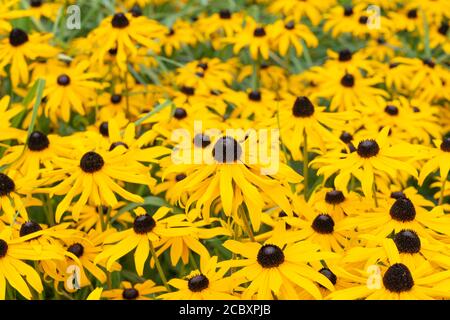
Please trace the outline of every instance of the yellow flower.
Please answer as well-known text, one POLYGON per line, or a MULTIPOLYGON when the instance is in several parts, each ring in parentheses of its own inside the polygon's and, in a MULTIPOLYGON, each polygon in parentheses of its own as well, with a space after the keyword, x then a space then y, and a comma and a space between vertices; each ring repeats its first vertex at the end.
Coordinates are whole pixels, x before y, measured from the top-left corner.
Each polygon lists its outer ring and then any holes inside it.
POLYGON ((306 46, 311 47, 318 47, 318 40, 315 36, 309 29, 306 25, 301 24, 297 23, 297 25, 294 20, 285 19, 287 21, 279 20, 272 25, 268 26, 269 33, 273 38, 273 45, 279 52, 281 56, 285 56, 287 53, 289 48, 292 47, 294 48, 297 55, 301 55, 303 51, 302 42, 304 42, 306 46))
POLYGON ((137 274, 141 276, 144 270, 144 266, 152 247, 162 239, 181 236, 186 236, 192 233, 194 229, 191 224, 186 220, 186 216, 181 214, 167 216, 172 209, 165 207, 160 207, 153 215, 149 215, 143 208, 139 208, 135 211, 137 215, 133 223, 133 227, 126 230, 109 235, 104 241, 105 244, 111 244, 96 256, 95 263, 106 260, 106 264, 107 270, 110 270, 115 261, 134 249, 136 249, 134 257, 137 274))
POLYGON ((224 247, 244 258, 240 260, 232 260, 228 262, 228 266, 242 266, 243 268, 232 275, 238 279, 245 278, 246 282, 250 282, 249 286, 245 288, 241 298, 246 299, 250 299, 254 297, 258 299, 271 299, 275 298, 284 299, 294 299, 299 298, 295 287, 300 287, 306 291, 316 299, 321 299, 322 295, 318 287, 319 284, 333 291, 333 285, 327 277, 307 264, 313 261, 317 261, 335 258, 334 254, 327 252, 319 252, 319 246, 313 244, 308 241, 303 241, 286 245, 286 241, 282 239, 282 234, 278 234, 278 237, 274 237, 266 241, 264 245, 255 242, 243 243, 233 240, 229 240, 224 243, 224 247))
POLYGON ((97 73, 87 72, 89 65, 89 61, 84 61, 63 69, 57 69, 52 73, 46 76, 46 86, 43 94, 47 99, 44 109, 46 115, 56 123, 59 117, 68 122, 70 119, 72 109, 81 115, 86 115, 86 110, 87 102, 95 96, 95 89, 101 89, 103 86, 92 79, 98 77, 97 73))
POLYGON ((138 53, 137 44, 141 45, 153 51, 158 51, 159 47, 156 40, 164 35, 166 28, 155 21, 143 16, 133 17, 131 13, 126 13, 118 12, 113 15, 104 19, 97 28, 89 34, 89 38, 93 46, 93 51, 92 60, 97 63, 103 64, 110 49, 117 49, 115 56, 116 63, 122 71, 127 71, 127 66, 126 64, 128 59, 133 59, 138 53))
POLYGON ((236 284, 231 277, 223 277, 228 270, 228 268, 221 268, 217 261, 217 256, 212 257, 204 260, 200 267, 200 270, 193 270, 187 277, 187 279, 171 279, 168 283, 177 289, 177 291, 160 295, 159 297, 166 300, 230 300, 237 299, 237 297, 231 294, 236 284))
POLYGON ((450 272, 448 271, 434 273, 430 265, 426 262, 416 269, 411 269, 401 262, 395 246, 388 252, 389 264, 385 265, 374 265, 375 269, 378 266, 380 273, 371 273, 360 270, 356 271, 362 275, 347 273, 343 275, 353 282, 354 286, 333 292, 327 296, 327 299, 333 299, 337 300, 346 299, 391 300, 424 300, 448 298, 450 295, 448 290, 436 288, 437 283, 450 278, 450 272))
POLYGON ((97 206, 104 205, 114 207, 118 202, 115 193, 130 201, 141 203, 143 202, 143 198, 128 191, 118 184, 115 180, 146 185, 152 185, 155 180, 150 177, 147 167, 135 161, 122 152, 124 148, 116 148, 111 151, 106 151, 99 149, 95 151, 88 151, 89 149, 78 142, 74 147, 71 157, 55 157, 53 160, 56 166, 60 168, 49 171, 42 171, 42 182, 47 185, 60 182, 54 186, 46 188, 40 190, 49 193, 51 197, 55 194, 60 195, 65 195, 63 199, 58 205, 55 215, 56 221, 59 222, 62 216, 69 208, 73 200, 77 195, 81 195, 72 209, 72 216, 74 220, 78 220, 81 211, 83 207, 89 200, 97 206))
POLYGON ((234 36, 225 38, 224 41, 227 43, 233 43, 233 52, 236 54, 240 52, 243 48, 248 48, 251 56, 254 61, 258 60, 259 55, 264 59, 269 59, 270 40, 271 36, 266 33, 270 31, 268 29, 267 32, 265 27, 260 25, 254 20, 250 17, 245 18, 245 25, 242 31, 238 33, 234 36))
POLYGON ((14 88, 21 83, 28 85, 29 81, 29 66, 27 60, 34 60, 39 57, 48 58, 56 56, 59 50, 46 43, 52 38, 52 34, 46 34, 34 33, 29 35, 23 30, 19 28, 14 28, 9 32, 9 36, 0 41, 0 70, 4 68, 5 66, 10 65, 11 78, 14 88))
POLYGON ((417 150, 411 145, 407 143, 400 143, 396 145, 391 145, 388 138, 390 127, 384 127, 377 136, 377 139, 364 139, 359 142, 355 151, 348 154, 340 154, 331 156, 328 160, 326 156, 317 158, 310 163, 320 163, 325 164, 319 168, 318 174, 322 174, 327 178, 334 173, 338 173, 334 181, 336 188, 340 190, 347 190, 347 185, 352 175, 361 182, 363 192, 366 197, 372 197, 374 186, 374 182, 376 186, 376 177, 379 173, 383 172, 395 179, 399 171, 404 171, 417 178, 417 171, 410 163, 402 161, 399 159, 417 156, 417 150))
POLYGON ((109 300, 153 300, 150 296, 154 296, 155 293, 165 292, 167 290, 162 286, 156 286, 152 280, 146 280, 146 281, 132 285, 129 281, 121 281, 121 289, 117 289, 105 290, 100 296, 109 300))
POLYGON ((44 247, 37 251, 31 247, 29 243, 20 238, 16 239, 10 239, 10 231, 8 227, 0 232, 0 300, 5 300, 6 281, 23 296, 27 299, 31 299, 32 295, 27 283, 40 294, 43 290, 42 283, 38 273, 35 269, 28 265, 24 260, 30 260, 37 261, 51 259, 63 259, 62 255, 51 248, 44 247))
POLYGON ((442 140, 436 139, 433 141, 435 146, 434 148, 427 148, 425 156, 427 160, 420 171, 418 182, 422 185, 424 181, 427 176, 438 168, 439 168, 440 177, 442 181, 448 180, 447 179, 450 168, 450 138, 445 138, 442 140))

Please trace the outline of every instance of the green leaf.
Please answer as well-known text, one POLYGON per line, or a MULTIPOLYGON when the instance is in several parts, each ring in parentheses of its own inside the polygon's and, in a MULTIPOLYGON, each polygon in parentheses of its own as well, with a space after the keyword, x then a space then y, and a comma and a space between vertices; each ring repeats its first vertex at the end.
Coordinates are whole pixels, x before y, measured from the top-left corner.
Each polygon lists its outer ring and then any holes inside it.
POLYGON ((160 104, 153 109, 153 110, 149 112, 143 117, 137 120, 134 124, 137 126, 138 126, 153 115, 157 113, 166 107, 170 104, 171 104, 171 100, 166 100, 166 101, 161 104, 160 104))

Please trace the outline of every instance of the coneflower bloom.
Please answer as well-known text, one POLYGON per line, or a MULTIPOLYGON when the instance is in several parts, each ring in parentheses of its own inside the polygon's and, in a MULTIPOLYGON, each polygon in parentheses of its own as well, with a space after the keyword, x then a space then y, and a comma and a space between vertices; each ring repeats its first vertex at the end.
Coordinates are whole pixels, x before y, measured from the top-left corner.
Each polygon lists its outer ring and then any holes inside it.
POLYGON ((106 266, 107 270, 111 270, 111 268, 116 261, 123 256, 134 249, 136 249, 134 256, 135 264, 138 275, 142 275, 144 270, 144 266, 150 252, 150 248, 163 239, 173 237, 186 236, 190 234, 195 230, 190 222, 186 221, 186 215, 180 214, 169 216, 171 209, 166 207, 161 207, 152 215, 148 214, 143 208, 136 209, 137 216, 135 217, 132 228, 109 235, 105 238, 104 243, 110 245, 104 248, 104 250, 97 255, 94 261, 98 263, 106 260, 106 266))
POLYGON ((231 300, 238 299, 236 296, 232 295, 232 291, 236 286, 236 282, 235 278, 225 277, 228 268, 220 266, 217 261, 217 256, 214 256, 201 262, 200 270, 194 270, 184 279, 171 279, 168 283, 178 291, 163 294, 158 297, 167 300, 231 300))
POLYGON ((159 293, 165 292, 166 288, 162 286, 156 286, 152 280, 146 280, 145 282, 139 283, 134 284, 134 285, 127 281, 121 281, 121 289, 117 289, 105 290, 100 296, 109 300, 152 300, 152 296, 159 293))
POLYGON ((331 258, 336 258, 334 254, 327 252, 319 252, 319 246, 306 241, 288 244, 279 237, 274 237, 266 241, 264 245, 255 242, 247 243, 243 243, 233 240, 229 240, 224 243, 224 247, 232 252, 241 255, 243 259, 230 261, 229 266, 242 266, 243 268, 232 275, 238 279, 244 278, 246 282, 250 282, 249 286, 245 288, 242 294, 242 299, 249 299, 253 298, 262 299, 271 299, 275 298, 284 299, 294 299, 298 297, 296 288, 300 288, 306 291, 316 299, 321 299, 322 295, 318 287, 318 283, 330 290, 334 289, 332 284, 328 278, 307 264, 313 261, 325 260, 331 258))
POLYGON ((58 52, 58 49, 46 43, 52 38, 52 34, 46 34, 34 33, 29 35, 23 30, 19 28, 14 28, 9 32, 9 36, 0 41, 0 70, 4 68, 5 66, 10 65, 11 75, 11 81, 15 87, 22 83, 27 85, 29 81, 29 70, 28 61, 33 60, 39 57, 48 58, 56 56, 58 52))
POLYGON ((58 223, 62 216, 70 207, 74 198, 78 195, 80 196, 71 210, 73 219, 78 220, 82 208, 89 200, 97 206, 104 205, 114 207, 118 202, 116 194, 130 201, 141 203, 144 201, 142 197, 126 190, 115 181, 127 182, 146 185, 151 185, 156 181, 149 174, 147 167, 131 159, 118 148, 111 151, 98 150, 94 151, 90 151, 84 146, 79 144, 74 147, 72 157, 55 157, 53 160, 55 165, 58 169, 42 171, 42 182, 47 185, 59 182, 54 186, 40 189, 52 195, 64 195, 63 200, 59 204, 55 213, 55 218, 58 223))
POLYGON ((417 156, 417 150, 411 145, 407 143, 400 143, 397 145, 391 145, 388 136, 390 128, 385 126, 379 133, 375 139, 363 139, 358 143, 355 151, 347 154, 342 154, 328 158, 326 156, 317 158, 311 163, 320 163, 325 164, 319 168, 318 174, 323 174, 327 180, 333 173, 337 173, 334 183, 336 188, 342 190, 347 190, 347 185, 352 175, 361 182, 363 192, 368 198, 372 197, 374 186, 374 180, 376 182, 376 177, 381 171, 393 178, 397 177, 398 171, 404 171, 417 178, 417 170, 408 162, 400 161, 404 158, 417 156))

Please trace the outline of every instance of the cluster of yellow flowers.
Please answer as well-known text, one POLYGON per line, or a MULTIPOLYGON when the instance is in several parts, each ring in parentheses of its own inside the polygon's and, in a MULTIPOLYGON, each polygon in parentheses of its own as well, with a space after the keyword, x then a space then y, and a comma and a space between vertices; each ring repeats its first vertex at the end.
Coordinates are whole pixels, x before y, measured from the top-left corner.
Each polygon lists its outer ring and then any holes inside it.
POLYGON ((446 0, 321 0, 209 1, 127 0, 122 1, 0 0, 0 299, 434 299, 450 299, 450 103, 450 45, 449 35, 450 2, 446 0))

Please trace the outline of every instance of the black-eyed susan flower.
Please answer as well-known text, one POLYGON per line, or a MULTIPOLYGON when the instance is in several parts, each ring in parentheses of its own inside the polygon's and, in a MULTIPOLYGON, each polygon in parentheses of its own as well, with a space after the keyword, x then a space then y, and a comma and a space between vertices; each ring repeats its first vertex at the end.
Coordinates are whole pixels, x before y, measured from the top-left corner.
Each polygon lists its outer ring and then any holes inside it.
POLYGON ((325 165, 318 169, 318 174, 324 174, 327 179, 333 173, 338 173, 334 182, 337 189, 346 190, 351 176, 353 176, 361 182, 363 192, 368 198, 372 197, 375 182, 376 185, 376 176, 379 172, 383 172, 394 178, 397 176, 398 171, 405 171, 412 176, 417 177, 417 170, 410 164, 399 159, 417 155, 417 151, 412 145, 405 143, 394 145, 390 144, 388 136, 390 128, 385 126, 379 133, 375 139, 365 139, 360 141, 357 145, 355 143, 356 150, 348 154, 341 154, 340 159, 335 159, 318 158, 312 162, 324 163, 325 165))
POLYGON ((238 298, 232 295, 232 291, 236 286, 236 282, 230 277, 226 277, 225 275, 229 268, 219 266, 217 255, 204 260, 201 264, 200 269, 192 271, 185 279, 172 279, 167 283, 177 289, 177 291, 160 295, 160 298, 168 300, 233 300, 238 298))
POLYGON ((450 218, 444 214, 442 207, 436 206, 430 211, 420 206, 416 206, 411 200, 405 197, 398 197, 390 206, 378 208, 358 217, 352 217, 347 219, 341 223, 340 228, 346 230, 352 230, 356 229, 361 232, 366 233, 370 231, 373 235, 385 237, 389 235, 393 232, 397 233, 405 229, 416 231, 420 235, 432 241, 434 239, 440 239, 442 234, 446 234, 450 233, 450 218))
POLYGON ((92 57, 93 61, 103 64, 106 56, 111 49, 118 49, 114 56, 117 64, 122 71, 126 70, 127 66, 126 64, 127 60, 132 58, 138 54, 137 44, 144 46, 150 50, 158 51, 159 47, 155 40, 163 36, 165 32, 166 28, 156 21, 151 20, 144 16, 134 17, 129 13, 117 12, 112 16, 106 17, 96 29, 94 29, 90 35, 90 41, 93 45, 94 54, 92 57))
POLYGON ((185 215, 180 214, 168 216, 172 209, 165 207, 161 207, 152 215, 148 214, 143 208, 136 209, 137 216, 135 217, 132 228, 111 234, 104 239, 104 244, 111 244, 96 256, 95 263, 106 260, 106 266, 109 271, 114 263, 123 256, 134 249, 136 249, 134 256, 137 274, 142 276, 145 263, 149 255, 151 248, 162 239, 186 235, 189 235, 194 229, 191 224, 186 219, 185 215))
POLYGON ((244 48, 248 48, 250 55, 254 61, 258 60, 260 56, 264 59, 269 59, 270 43, 270 38, 268 34, 269 29, 266 27, 258 23, 250 17, 245 18, 245 25, 243 29, 233 37, 223 39, 228 43, 233 43, 233 52, 237 54, 244 48))
POLYGON ((433 148, 428 148, 425 155, 427 159, 426 163, 423 166, 420 171, 419 179, 419 183, 422 184, 427 176, 439 168, 439 172, 441 181, 447 181, 448 173, 450 169, 450 138, 445 138, 441 140, 437 139, 433 140, 434 146, 433 148))
MULTIPOLYGON (((187 211, 192 207, 200 210, 206 220, 210 215, 210 209, 213 201, 220 198, 222 207, 226 216, 237 215, 238 206, 245 203, 254 230, 259 230, 261 219, 261 213, 265 203, 274 202, 286 212, 292 216, 292 210, 288 200, 292 196, 290 188, 285 184, 301 181, 301 176, 279 160, 278 156, 274 161, 278 168, 273 173, 270 167, 265 168, 263 163, 254 162, 256 154, 249 149, 249 143, 256 143, 249 140, 242 144, 234 137, 220 135, 206 147, 202 150, 205 163, 198 164, 189 162, 181 162, 168 167, 164 174, 181 171, 186 173, 186 178, 178 182, 176 186, 177 198, 180 199, 182 194, 188 190, 190 194, 185 206, 187 211), (278 179, 284 183, 277 182, 274 178, 278 179)), ((188 161, 194 159, 189 156, 188 161)))
POLYGON ((10 65, 11 75, 11 80, 14 86, 17 86, 21 83, 27 85, 29 81, 29 68, 28 61, 33 60, 39 57, 46 58, 54 57, 58 53, 58 49, 48 44, 48 41, 52 38, 52 34, 33 33, 29 35, 23 30, 19 28, 14 28, 9 33, 9 35, 0 41, 0 69, 3 69, 5 66, 10 65))
POLYGON ((95 95, 95 89, 99 89, 103 86, 94 80, 98 75, 92 72, 87 72, 89 65, 89 61, 84 61, 76 65, 71 65, 67 68, 54 70, 55 72, 46 76, 46 87, 43 94, 47 100, 45 106, 45 114, 55 121, 60 117, 65 121, 69 121, 72 109, 82 115, 86 114, 87 101, 95 95))
POLYGON ((382 89, 374 87, 378 83, 382 82, 382 78, 376 75, 369 77, 363 77, 359 71, 352 73, 335 66, 330 68, 316 67, 311 68, 311 72, 316 73, 315 77, 318 84, 318 88, 311 96, 312 100, 318 97, 330 98, 330 109, 344 111, 356 106, 376 104, 380 104, 383 100, 382 97, 388 97, 388 93, 382 89))
POLYGON ((322 295, 318 287, 319 284, 333 291, 333 286, 329 279, 319 272, 308 265, 309 262, 322 260, 335 257, 332 253, 319 251, 319 246, 313 244, 308 241, 304 241, 288 244, 278 237, 272 237, 262 245, 254 242, 248 243, 243 243, 232 240, 225 241, 224 245, 227 249, 243 257, 245 259, 230 261, 230 265, 244 267, 232 275, 234 277, 243 278, 250 283, 248 287, 243 290, 242 299, 249 299, 253 298, 262 299, 295 299, 298 295, 295 288, 298 287, 306 291, 316 299, 321 299, 322 295))
POLYGON ((281 56, 285 56, 287 53, 290 47, 294 48, 297 55, 301 55, 303 51, 302 41, 309 47, 317 47, 318 41, 314 34, 311 32, 307 26, 302 24, 296 23, 294 19, 290 20, 286 18, 286 21, 279 20, 272 25, 267 26, 270 30, 269 34, 273 37, 273 46, 277 49, 281 56))
POLYGON ((11 230, 5 227, 0 234, 0 260, 1 264, 0 269, 0 299, 5 300, 6 286, 7 282, 23 296, 27 299, 32 299, 32 294, 28 284, 35 290, 40 293, 43 291, 43 286, 38 272, 25 262, 28 260, 36 261, 50 259, 62 259, 63 257, 60 253, 56 252, 50 248, 42 248, 37 252, 26 242, 21 239, 11 239, 11 230))
POLYGON ((55 218, 58 223, 62 216, 68 209, 72 203, 73 199, 79 194, 80 196, 71 210, 72 216, 77 221, 82 208, 89 200, 97 206, 104 205, 114 207, 118 202, 115 193, 126 199, 135 202, 143 202, 142 197, 126 190, 115 181, 124 181, 139 184, 150 185, 155 182, 149 175, 147 167, 127 157, 120 149, 115 149, 111 151, 104 150, 89 151, 86 146, 78 144, 74 147, 72 157, 57 157, 52 160, 59 169, 43 171, 42 175, 43 183, 50 184, 58 182, 55 186, 41 189, 51 195, 58 194, 64 195, 63 200, 59 203, 55 213, 55 218))
POLYGON ((121 289, 116 289, 106 290, 102 292, 101 297, 110 300, 152 300, 152 296, 159 293, 166 291, 166 289, 162 286, 156 286, 152 280, 146 280, 143 282, 134 284, 134 285, 127 281, 121 281, 121 289))
POLYGON ((447 279, 450 275, 447 271, 432 274, 432 270, 427 262, 416 269, 411 269, 399 260, 398 253, 394 246, 394 250, 389 256, 389 264, 385 265, 374 265, 374 268, 379 268, 379 272, 360 271, 357 275, 350 274, 349 277, 356 285, 354 286, 333 292, 328 295, 327 299, 361 299, 406 300, 421 300, 440 299, 448 297, 448 293, 444 290, 436 288, 435 285, 441 281, 447 279))

